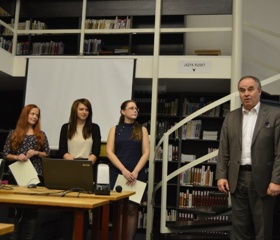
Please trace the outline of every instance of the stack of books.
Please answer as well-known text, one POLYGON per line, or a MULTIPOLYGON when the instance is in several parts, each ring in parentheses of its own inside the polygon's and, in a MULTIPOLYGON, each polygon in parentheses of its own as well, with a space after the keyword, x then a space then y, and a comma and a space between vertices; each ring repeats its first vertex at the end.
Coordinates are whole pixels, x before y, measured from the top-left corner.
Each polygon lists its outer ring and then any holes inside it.
POLYGON ((218 131, 203 131, 203 139, 206 140, 217 140, 218 138, 218 131))

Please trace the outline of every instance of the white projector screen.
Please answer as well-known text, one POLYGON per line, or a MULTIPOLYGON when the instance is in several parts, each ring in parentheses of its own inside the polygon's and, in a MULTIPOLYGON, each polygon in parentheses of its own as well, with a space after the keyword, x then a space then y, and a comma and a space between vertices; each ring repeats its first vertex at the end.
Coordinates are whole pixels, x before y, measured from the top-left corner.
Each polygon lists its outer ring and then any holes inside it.
POLYGON ((87 98, 91 102, 93 111, 93 122, 99 125, 101 130, 102 142, 106 142, 108 133, 110 128, 118 123, 120 112, 120 106, 122 102, 132 97, 132 88, 134 76, 134 59, 117 59, 71 58, 34 58, 29 59, 25 98, 25 105, 33 103, 37 105, 41 110, 41 128, 47 135, 51 149, 58 149, 60 129, 63 124, 69 121, 71 107, 74 100, 81 98, 87 98))

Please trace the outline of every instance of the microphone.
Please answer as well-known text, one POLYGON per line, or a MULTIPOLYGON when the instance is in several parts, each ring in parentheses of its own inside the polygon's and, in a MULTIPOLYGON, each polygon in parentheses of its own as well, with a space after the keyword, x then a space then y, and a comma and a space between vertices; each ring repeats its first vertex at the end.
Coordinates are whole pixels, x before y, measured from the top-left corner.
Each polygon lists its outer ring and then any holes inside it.
POLYGON ((122 188, 119 184, 118 186, 115 187, 117 188, 115 188, 118 193, 122 192, 122 188))

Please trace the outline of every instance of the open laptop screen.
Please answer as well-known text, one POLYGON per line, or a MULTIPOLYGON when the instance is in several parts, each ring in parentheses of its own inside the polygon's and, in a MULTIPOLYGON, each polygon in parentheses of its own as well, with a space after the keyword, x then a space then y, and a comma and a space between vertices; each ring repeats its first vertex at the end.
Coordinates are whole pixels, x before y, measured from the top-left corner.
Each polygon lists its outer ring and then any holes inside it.
POLYGON ((92 192, 94 191, 93 174, 93 169, 91 161, 85 160, 69 160, 53 158, 42 158, 43 174, 43 179, 45 188, 53 189, 77 191, 85 191, 92 192))

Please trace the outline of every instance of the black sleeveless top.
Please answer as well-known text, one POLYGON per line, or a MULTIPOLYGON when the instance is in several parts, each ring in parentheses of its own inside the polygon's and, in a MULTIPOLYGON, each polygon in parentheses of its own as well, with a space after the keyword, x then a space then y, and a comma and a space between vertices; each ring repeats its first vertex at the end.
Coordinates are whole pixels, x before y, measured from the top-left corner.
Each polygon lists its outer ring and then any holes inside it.
MULTIPOLYGON (((118 158, 127 169, 132 172, 140 159, 142 155, 142 140, 138 141, 131 138, 133 130, 134 124, 120 123, 122 124, 117 125, 115 131, 115 153, 118 158)), ((111 189, 113 189, 118 174, 122 174, 114 165, 110 164, 110 181, 111 189)), ((145 170, 144 168, 139 172, 137 180, 143 181, 146 182, 147 176, 146 178, 145 170)))

